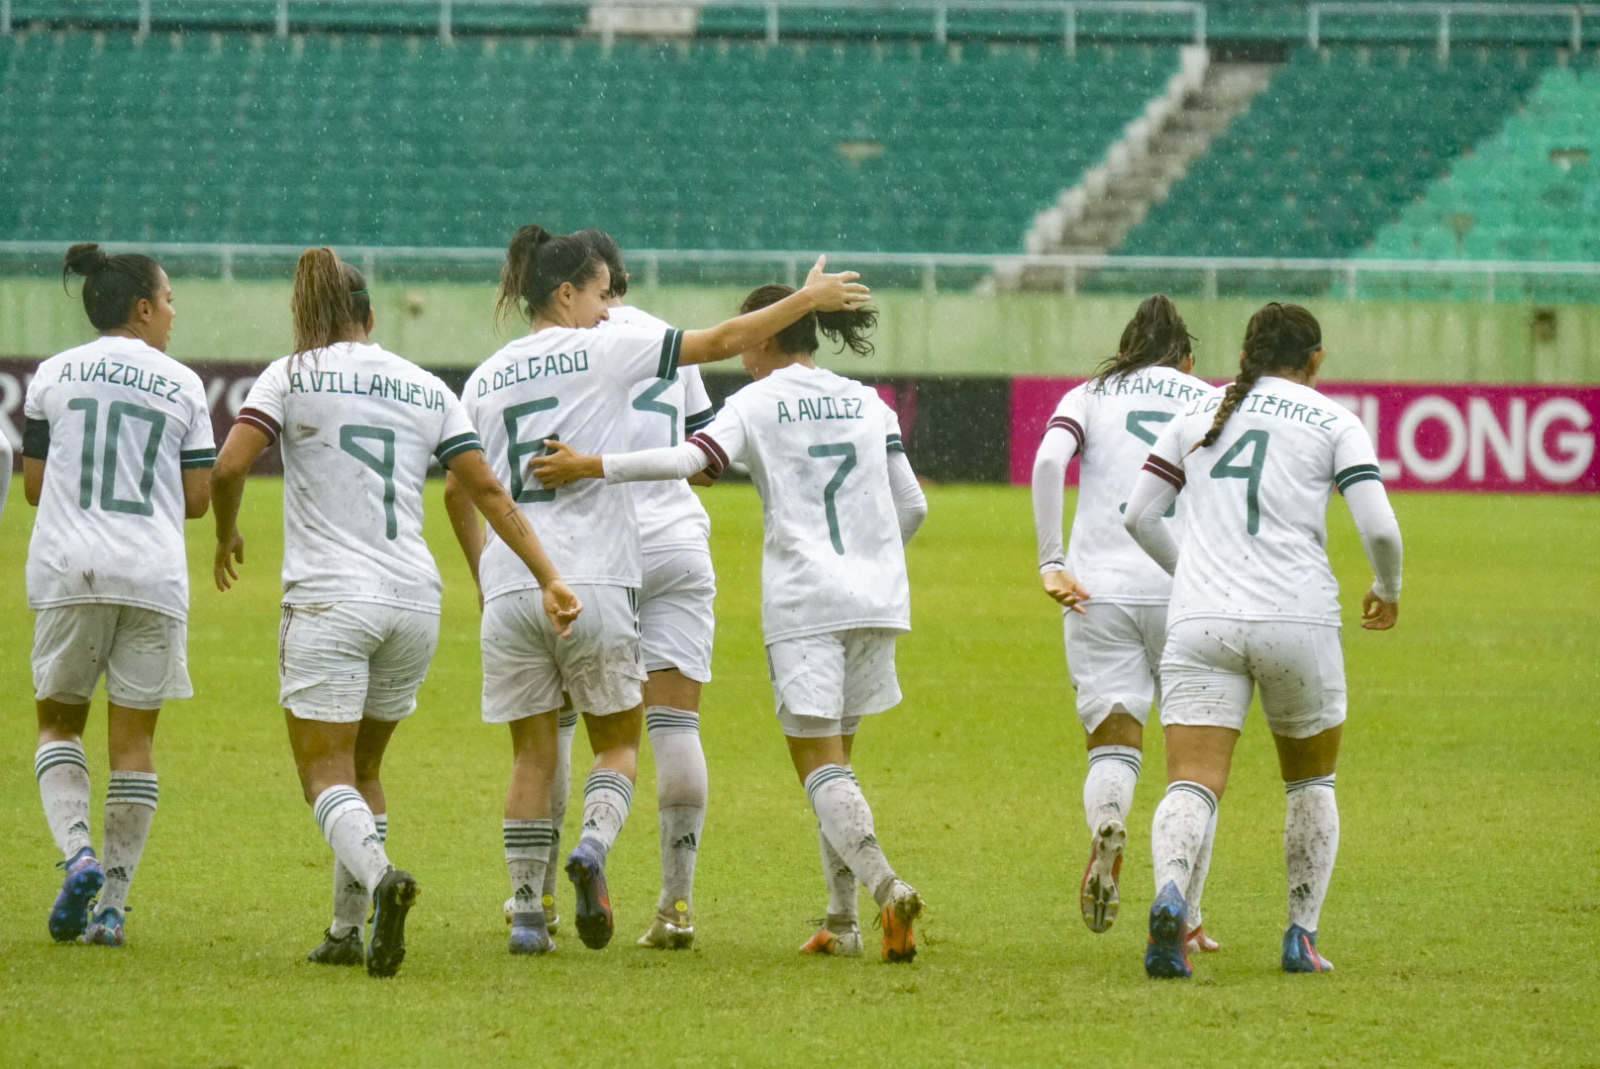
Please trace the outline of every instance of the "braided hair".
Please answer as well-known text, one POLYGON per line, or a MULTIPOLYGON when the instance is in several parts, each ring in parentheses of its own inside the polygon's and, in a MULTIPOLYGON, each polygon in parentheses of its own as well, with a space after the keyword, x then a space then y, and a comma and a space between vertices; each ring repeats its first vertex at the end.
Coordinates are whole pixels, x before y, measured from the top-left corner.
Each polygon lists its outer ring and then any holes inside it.
POLYGON ((1192 338, 1171 299, 1163 294, 1155 294, 1143 300, 1122 333, 1117 352, 1098 368, 1093 380, 1096 389, 1100 388, 1113 376, 1123 376, 1146 367, 1157 366, 1178 366, 1185 357, 1192 356, 1192 338))
POLYGON ((1297 371, 1307 366, 1313 354, 1322 348, 1320 325, 1313 315, 1301 305, 1272 302, 1259 309, 1249 320, 1243 344, 1240 373, 1226 389, 1212 424, 1194 448, 1207 448, 1215 443, 1230 417, 1263 375, 1280 370, 1297 371))

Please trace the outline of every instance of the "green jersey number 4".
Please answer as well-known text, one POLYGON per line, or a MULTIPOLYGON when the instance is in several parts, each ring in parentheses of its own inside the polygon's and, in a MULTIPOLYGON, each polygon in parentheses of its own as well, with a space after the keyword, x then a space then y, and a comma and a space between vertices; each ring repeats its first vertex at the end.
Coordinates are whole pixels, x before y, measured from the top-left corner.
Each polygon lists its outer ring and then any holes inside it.
POLYGON ((852 443, 828 443, 809 446, 808 452, 810 456, 818 458, 840 457, 840 464, 823 490, 824 507, 831 544, 836 554, 843 555, 844 551, 836 504, 836 495, 848 475, 857 464, 857 453, 852 443))
POLYGON ((1247 532, 1252 536, 1258 535, 1260 527, 1259 490, 1269 442, 1268 431, 1255 429, 1246 432, 1220 457, 1208 473, 1213 478, 1238 478, 1246 480, 1247 532), (1248 463, 1237 463, 1246 451, 1250 451, 1248 463))

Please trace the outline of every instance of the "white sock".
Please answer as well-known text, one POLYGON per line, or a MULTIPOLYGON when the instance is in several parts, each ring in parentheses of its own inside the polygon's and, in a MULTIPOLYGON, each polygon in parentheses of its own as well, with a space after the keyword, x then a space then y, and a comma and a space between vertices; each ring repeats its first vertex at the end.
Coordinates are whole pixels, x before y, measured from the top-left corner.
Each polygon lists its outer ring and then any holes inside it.
POLYGON ((1217 819, 1214 813, 1207 827, 1200 852, 1197 857, 1187 899, 1186 919, 1190 928, 1199 928, 1202 922, 1201 904, 1204 886, 1211 862, 1217 819))
POLYGON ((1086 819, 1091 836, 1097 834, 1106 821, 1115 820, 1126 825, 1135 787, 1141 769, 1142 753, 1137 747, 1114 745, 1098 746, 1088 752, 1088 768, 1083 787, 1083 802, 1086 819))
POLYGON ((575 710, 567 709, 558 714, 558 740, 557 761, 551 785, 550 804, 553 835, 543 878, 541 903, 550 908, 554 907, 558 875, 562 872, 561 846, 562 830, 570 792, 572 747, 579 715, 575 710))
POLYGON ((103 848, 101 857, 105 878, 95 909, 124 909, 128 890, 145 845, 158 800, 158 782, 156 773, 112 770, 110 774, 105 807, 103 848))
POLYGON ((646 709, 646 727, 656 762, 660 856, 663 882, 657 909, 687 912, 692 908, 692 891, 697 853, 704 824, 707 796, 707 769, 699 734, 699 718, 695 712, 662 706, 651 706, 646 709))
MULTIPOLYGON (((353 875, 336 856, 334 866, 333 901, 333 920, 329 927, 329 934, 336 939, 353 930, 359 929, 364 925, 368 915, 371 898, 362 882, 353 875)), ((387 814, 373 814, 374 826, 380 843, 386 844, 387 828, 387 814)))
POLYGON ((90 845, 89 804, 90 800, 90 783, 86 760, 81 744, 73 741, 58 741, 41 744, 35 754, 35 771, 45 815, 55 842, 65 858, 70 858, 90 845))
POLYGON ((1284 834, 1284 846, 1288 891, 1288 922, 1315 934, 1337 853, 1340 827, 1335 791, 1335 774, 1286 782, 1287 806, 1284 834))
POLYGON ((859 787, 849 771, 840 765, 829 763, 817 767, 805 779, 804 786, 825 837, 858 880, 870 890, 881 906, 896 876, 884 855, 875 835, 871 810, 859 787))
POLYGON ((585 782, 582 831, 581 837, 598 843, 604 852, 610 851, 630 809, 633 786, 632 781, 619 772, 604 767, 592 769, 585 782))
POLYGON ((526 820, 503 820, 503 838, 507 866, 513 893, 513 914, 538 913, 542 921, 541 892, 550 854, 550 845, 554 832, 551 818, 526 820))
POLYGON ((1152 862, 1157 895, 1170 881, 1175 884, 1187 903, 1196 861, 1217 808, 1216 798, 1210 790, 1199 783, 1179 780, 1170 784, 1152 819, 1152 862))
MULTIPOLYGON (((858 910, 857 882, 850 868, 830 843, 819 822, 818 831, 819 851, 824 879, 828 892, 828 903, 826 911, 830 918, 853 922, 857 920, 858 910)), ((852 767, 845 764, 844 769, 855 783, 855 778, 852 767)))
POLYGON ((325 839, 333 850, 337 859, 363 886, 370 897, 390 865, 383 844, 378 834, 372 813, 359 792, 349 785, 338 784, 324 790, 313 802, 313 814, 325 839))

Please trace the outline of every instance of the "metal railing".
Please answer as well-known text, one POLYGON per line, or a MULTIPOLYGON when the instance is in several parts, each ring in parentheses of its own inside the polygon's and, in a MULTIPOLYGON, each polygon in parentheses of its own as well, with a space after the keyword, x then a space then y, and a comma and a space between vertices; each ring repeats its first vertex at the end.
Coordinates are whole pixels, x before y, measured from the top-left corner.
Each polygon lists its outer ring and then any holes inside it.
MULTIPOLYGON (((868 283, 881 288, 919 288, 927 293, 987 291, 1016 288, 1079 292, 1146 292, 1156 289, 1211 298, 1236 294, 1313 293, 1336 299, 1363 299, 1415 287, 1425 291, 1444 282, 1457 294, 1486 300, 1525 299, 1530 284, 1566 283, 1575 299, 1600 300, 1600 263, 1556 262, 1097 255, 1007 255, 830 251, 829 266, 862 271, 868 283)), ((793 250, 683 250, 629 249, 626 255, 636 286, 754 284, 775 279, 798 285, 817 253, 793 250)), ((493 283, 504 256, 503 248, 339 246, 341 257, 360 266, 373 283, 448 281, 493 283)), ((107 243, 157 256, 174 274, 189 278, 289 280, 302 245, 107 243)), ((64 241, 0 241, 0 275, 59 273, 64 241)))
MULTIPOLYGON (((1582 51, 1584 41, 1584 17, 1600 16, 1600 5, 1590 4, 1447 3, 1413 2, 1346 2, 1313 2, 1308 5, 1306 42, 1315 49, 1323 42, 1325 17, 1331 15, 1347 15, 1370 19, 1413 18, 1420 15, 1437 19, 1435 33, 1436 51, 1441 58, 1447 58, 1451 50, 1453 17, 1480 17, 1494 19, 1551 18, 1569 22, 1567 45, 1574 52, 1582 51)), ((1342 34, 1341 38, 1363 34, 1342 34)))

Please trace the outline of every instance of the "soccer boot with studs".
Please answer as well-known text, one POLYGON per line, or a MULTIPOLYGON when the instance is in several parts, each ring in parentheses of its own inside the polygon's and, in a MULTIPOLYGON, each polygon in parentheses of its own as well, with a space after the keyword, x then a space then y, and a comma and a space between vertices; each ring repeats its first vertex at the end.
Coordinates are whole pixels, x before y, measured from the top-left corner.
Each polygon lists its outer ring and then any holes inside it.
POLYGON ((1127 834, 1123 822, 1112 820, 1103 823, 1092 838, 1091 853, 1080 886, 1080 907, 1085 924, 1092 932, 1103 933, 1111 928, 1117 915, 1120 900, 1118 882, 1127 834))

